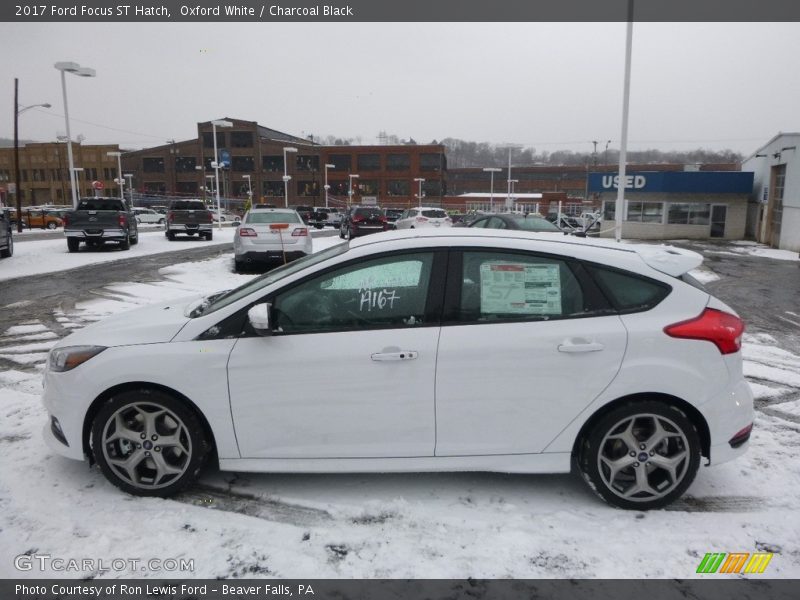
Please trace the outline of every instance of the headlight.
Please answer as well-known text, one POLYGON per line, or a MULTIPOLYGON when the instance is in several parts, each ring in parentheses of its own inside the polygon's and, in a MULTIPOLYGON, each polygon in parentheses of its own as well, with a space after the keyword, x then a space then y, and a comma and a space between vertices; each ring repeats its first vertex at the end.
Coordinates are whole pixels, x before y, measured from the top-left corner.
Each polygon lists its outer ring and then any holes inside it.
POLYGON ((49 357, 49 370, 56 372, 62 372, 71 370, 87 361, 106 349, 106 347, 98 346, 73 346, 69 347, 64 347, 51 350, 49 357))

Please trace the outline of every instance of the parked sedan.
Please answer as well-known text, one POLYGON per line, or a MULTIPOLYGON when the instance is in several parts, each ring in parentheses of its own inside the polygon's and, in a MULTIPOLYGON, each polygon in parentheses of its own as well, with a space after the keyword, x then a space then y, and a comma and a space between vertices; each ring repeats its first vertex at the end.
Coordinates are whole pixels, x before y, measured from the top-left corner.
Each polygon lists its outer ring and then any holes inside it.
POLYGON ((92 458, 112 484, 135 495, 167 496, 189 485, 212 456, 222 470, 262 472, 496 471, 514 473, 567 473, 575 466, 594 491, 613 506, 638 510, 662 507, 681 496, 694 479, 700 463, 715 465, 740 456, 747 448, 753 420, 753 396, 742 372, 741 338, 744 326, 733 310, 683 275, 703 262, 700 254, 671 247, 613 243, 585 238, 461 228, 387 233, 340 244, 253 279, 236 289, 190 300, 167 302, 110 317, 71 334, 52 347, 45 372, 43 400, 49 415, 44 433, 51 448, 72 459, 92 458), (324 371, 355 373, 317 390, 308 389, 309 374, 324 371))
POLYGON ((557 226, 538 214, 529 214, 525 215, 510 213, 494 214, 484 215, 471 222, 468 227, 495 229, 521 230, 535 232, 557 232, 561 231, 557 226))
POLYGON ((397 218, 394 225, 396 229, 411 229, 427 227, 452 227, 453 224, 451 219, 445 210, 439 208, 421 207, 407 209, 397 218))
POLYGON ((241 272, 248 266, 256 264, 265 265, 283 264, 305 256, 312 252, 312 241, 308 227, 299 214, 293 209, 251 209, 246 215, 234 235, 234 258, 236 271, 241 272))

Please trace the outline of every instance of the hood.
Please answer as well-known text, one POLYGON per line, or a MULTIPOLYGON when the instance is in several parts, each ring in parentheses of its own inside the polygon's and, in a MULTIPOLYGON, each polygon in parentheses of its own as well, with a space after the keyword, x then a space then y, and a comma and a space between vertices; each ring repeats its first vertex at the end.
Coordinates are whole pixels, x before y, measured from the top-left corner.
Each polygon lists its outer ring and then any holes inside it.
POLYGON ((169 342, 190 319, 184 315, 184 307, 202 296, 192 296, 172 300, 136 309, 108 317, 71 334, 59 342, 56 347, 80 345, 95 345, 108 347, 169 342))

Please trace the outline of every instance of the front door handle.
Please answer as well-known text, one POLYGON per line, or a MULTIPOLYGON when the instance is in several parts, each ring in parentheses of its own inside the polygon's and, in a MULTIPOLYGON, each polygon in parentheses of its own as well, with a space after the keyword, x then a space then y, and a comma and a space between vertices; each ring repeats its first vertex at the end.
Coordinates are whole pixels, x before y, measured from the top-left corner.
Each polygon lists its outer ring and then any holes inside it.
POLYGON ((580 341, 567 341, 558 346, 558 351, 565 353, 583 353, 601 351, 604 349, 604 345, 596 342, 580 341))
POLYGON ((395 351, 391 352, 373 353, 370 358, 374 361, 392 361, 413 360, 418 357, 418 351, 395 351))

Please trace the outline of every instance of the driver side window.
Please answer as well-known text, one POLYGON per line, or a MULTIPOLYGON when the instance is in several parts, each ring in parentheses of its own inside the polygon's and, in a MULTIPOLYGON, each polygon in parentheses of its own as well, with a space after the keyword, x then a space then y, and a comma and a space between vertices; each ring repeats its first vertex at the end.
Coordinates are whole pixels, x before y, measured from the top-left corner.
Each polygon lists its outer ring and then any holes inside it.
POLYGON ((273 303, 273 322, 278 333, 302 333, 372 329, 376 328, 417 326, 423 324, 433 261, 432 252, 386 256, 349 265, 323 275, 319 275, 275 296, 273 303))

